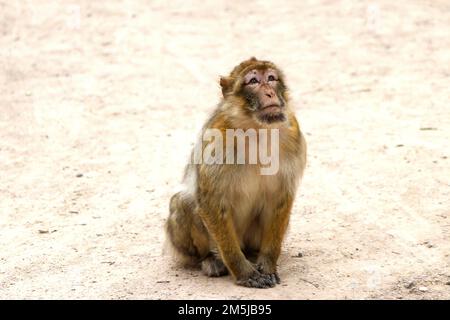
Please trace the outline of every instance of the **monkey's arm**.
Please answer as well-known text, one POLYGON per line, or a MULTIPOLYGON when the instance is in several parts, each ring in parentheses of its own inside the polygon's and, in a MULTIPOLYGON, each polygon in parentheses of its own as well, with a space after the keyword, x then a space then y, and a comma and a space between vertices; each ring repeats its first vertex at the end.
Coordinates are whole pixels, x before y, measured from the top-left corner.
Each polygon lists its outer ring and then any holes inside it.
POLYGON ((293 202, 293 198, 287 195, 281 199, 280 199, 273 212, 265 217, 263 226, 262 239, 259 256, 258 255, 257 263, 259 271, 265 274, 270 275, 275 279, 277 283, 281 283, 277 273, 276 266, 281 250, 282 241, 288 225, 290 213, 293 202))
POLYGON ((262 288, 273 287, 275 283, 270 276, 264 275, 257 271, 253 266, 246 258, 242 252, 237 237, 230 212, 219 210, 209 210, 199 209, 199 214, 213 239, 215 241, 223 261, 239 285, 250 287, 262 288))
POLYGON ((230 215, 225 212, 215 212, 218 210, 207 210, 199 209, 199 214, 213 239, 216 243, 223 260, 229 270, 237 279, 245 275, 245 273, 250 273, 254 270, 249 262, 246 259, 240 248, 236 233, 230 215))

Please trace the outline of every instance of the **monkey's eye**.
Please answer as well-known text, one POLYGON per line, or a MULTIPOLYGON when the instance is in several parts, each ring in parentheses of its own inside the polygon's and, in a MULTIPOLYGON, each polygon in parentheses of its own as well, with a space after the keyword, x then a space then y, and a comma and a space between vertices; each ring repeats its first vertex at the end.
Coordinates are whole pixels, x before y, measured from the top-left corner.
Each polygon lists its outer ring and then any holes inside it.
POLYGON ((260 82, 255 78, 251 78, 251 80, 247 83, 251 84, 255 84, 260 82))
POLYGON ((276 81, 276 79, 273 75, 269 75, 268 80, 269 81, 276 81))

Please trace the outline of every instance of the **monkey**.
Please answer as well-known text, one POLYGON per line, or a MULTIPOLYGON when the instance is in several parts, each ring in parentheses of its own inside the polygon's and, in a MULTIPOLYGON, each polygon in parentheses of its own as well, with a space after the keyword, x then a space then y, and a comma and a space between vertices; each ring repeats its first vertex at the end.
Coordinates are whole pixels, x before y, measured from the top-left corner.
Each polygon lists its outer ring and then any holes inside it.
MULTIPOLYGON (((273 63, 252 57, 236 66, 228 76, 220 77, 222 96, 221 101, 203 127, 202 133, 214 128, 219 134, 219 138, 230 142, 238 137, 226 135, 227 130, 247 130, 252 129, 260 132, 264 129, 278 132, 278 149, 279 167, 276 173, 265 175, 261 174, 262 163, 258 157, 256 163, 189 163, 185 168, 183 180, 184 187, 170 198, 168 219, 165 225, 168 241, 184 265, 201 267, 202 272, 207 276, 216 277, 231 274, 236 284, 247 287, 260 288, 270 288, 281 282, 277 270, 277 261, 280 255, 282 242, 287 229, 296 192, 306 164, 306 142, 289 100, 289 95, 283 72, 273 63)), ((231 153, 219 146, 215 153, 220 160, 231 153)), ((198 141, 199 151, 205 151, 209 144, 204 141, 198 141)), ((234 156, 237 151, 235 147, 230 149, 234 156)), ((246 145, 244 154, 249 154, 249 149, 246 145)), ((191 152, 191 161, 195 152, 191 152)), ((266 139, 270 145, 271 139, 266 139)))

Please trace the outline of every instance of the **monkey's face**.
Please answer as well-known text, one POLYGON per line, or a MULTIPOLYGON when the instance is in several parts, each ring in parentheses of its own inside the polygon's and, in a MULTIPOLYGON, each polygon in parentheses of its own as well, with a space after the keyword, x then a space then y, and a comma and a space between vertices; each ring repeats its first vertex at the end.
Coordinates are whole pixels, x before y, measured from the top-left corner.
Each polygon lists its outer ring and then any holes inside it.
POLYGON ((285 102, 283 96, 284 85, 281 80, 277 70, 270 68, 264 68, 262 69, 253 69, 249 71, 243 76, 242 89, 242 94, 247 102, 247 107, 261 122, 270 123, 278 122, 286 120, 285 111, 285 102))

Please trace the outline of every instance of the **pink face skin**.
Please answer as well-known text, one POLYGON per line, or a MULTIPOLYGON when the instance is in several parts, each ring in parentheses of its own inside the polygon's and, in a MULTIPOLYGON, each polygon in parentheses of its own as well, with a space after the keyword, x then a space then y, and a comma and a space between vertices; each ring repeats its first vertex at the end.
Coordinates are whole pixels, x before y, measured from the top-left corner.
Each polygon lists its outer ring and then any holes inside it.
POLYGON ((280 99, 276 92, 277 88, 278 79, 278 75, 276 71, 272 69, 258 70, 260 69, 253 69, 247 73, 244 77, 244 84, 248 90, 252 92, 258 98, 260 106, 260 110, 266 112, 280 112, 283 104, 280 99))
POLYGON ((276 81, 278 81, 278 76, 276 71, 272 69, 260 70, 255 69, 250 71, 244 76, 244 81, 246 85, 251 85, 258 84, 252 79, 255 78, 257 82, 261 83, 261 82, 270 84, 274 86, 276 85, 276 81))

